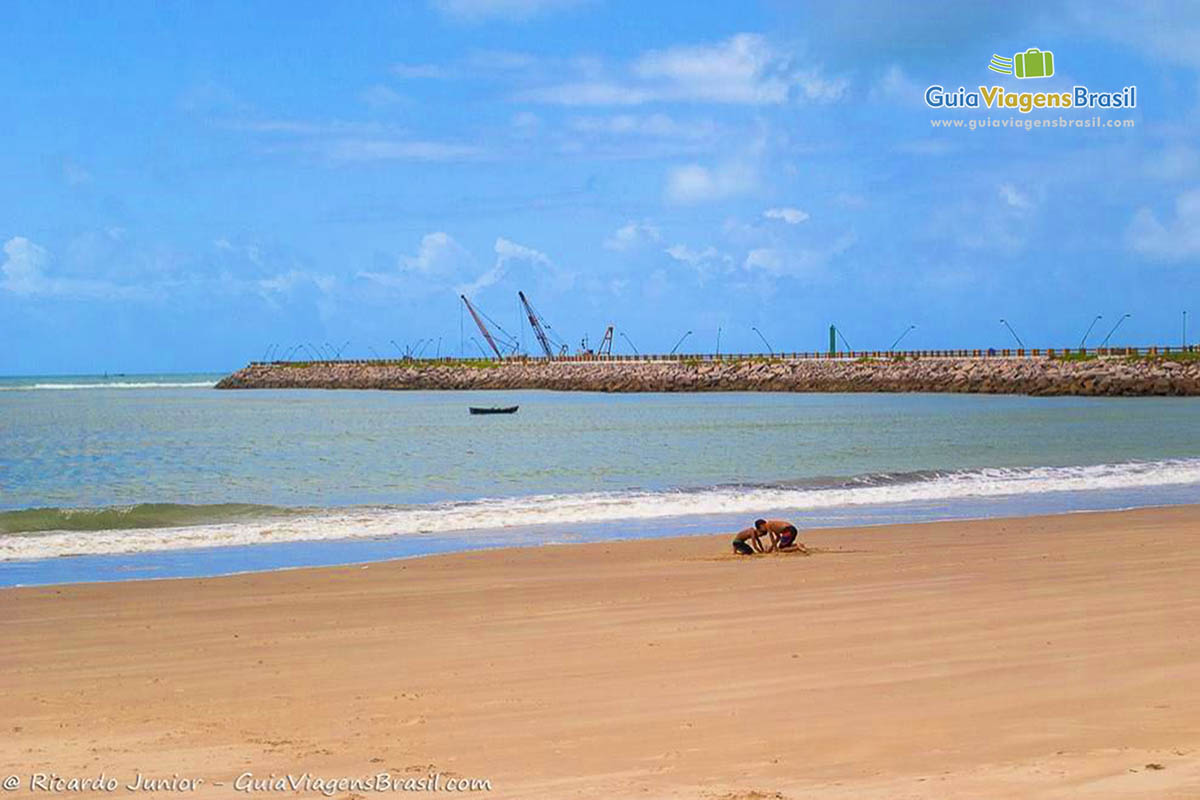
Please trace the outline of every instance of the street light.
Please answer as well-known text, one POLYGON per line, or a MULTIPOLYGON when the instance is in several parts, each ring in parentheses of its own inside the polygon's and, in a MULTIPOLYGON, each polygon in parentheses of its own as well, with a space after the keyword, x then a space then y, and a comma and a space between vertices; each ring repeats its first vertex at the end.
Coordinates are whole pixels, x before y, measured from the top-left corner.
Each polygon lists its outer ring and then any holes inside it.
POLYGON ((1020 338, 1016 333, 1011 326, 1003 317, 1000 321, 1008 330, 1012 335, 1017 342, 1019 347, 1022 349, 1025 349, 1025 345, 1020 338))
POLYGON ((1105 337, 1100 346, 1100 350, 1106 347, 1109 340, 1113 334, 1118 329, 1125 319, 1130 318, 1132 314, 1126 313, 1121 317, 1105 337))
POLYGON ((669 355, 674 355, 676 351, 685 339, 694 332, 689 329, 679 340, 671 350, 669 355))
POLYGON ((847 351, 853 352, 854 349, 847 341, 842 333, 840 328, 833 326, 837 337, 841 340, 842 344, 846 347, 847 351))
POLYGON ((1182 347, 1185 351, 1187 348, 1187 313, 1188 313, 1185 309, 1182 313, 1183 318, 1182 337, 1182 347))
POLYGON ((769 353, 773 356, 774 352, 772 347, 765 337, 757 327, 751 326, 752 330, 757 334, 764 344, 768 349, 769 353))
POLYGON ((901 333, 899 337, 894 341, 889 349, 889 353, 894 351, 896 347, 907 334, 918 327, 914 324, 911 324, 905 331, 901 333))
POLYGON ((621 330, 620 334, 626 341, 629 345, 633 351, 635 355, 640 355, 640 354, 636 347, 627 335, 621 330))
POLYGON ((1087 329, 1080 342, 1080 350, 1086 350, 1086 339, 1094 327, 1095 324, 1102 319, 1102 315, 1096 315, 1087 329))
POLYGON ((721 327, 719 326, 717 331, 716 348, 716 354, 719 358, 720 354, 720 345, 721 327))

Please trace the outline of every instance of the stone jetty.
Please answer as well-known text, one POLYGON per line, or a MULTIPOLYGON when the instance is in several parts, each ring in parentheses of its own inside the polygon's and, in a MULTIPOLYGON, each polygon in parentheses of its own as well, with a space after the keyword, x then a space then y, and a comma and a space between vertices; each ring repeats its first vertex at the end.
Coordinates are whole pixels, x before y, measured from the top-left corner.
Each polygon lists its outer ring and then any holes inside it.
POLYGON ((1079 359, 1043 355, 831 358, 703 357, 671 359, 598 359, 475 361, 366 361, 253 363, 218 382, 217 389, 506 390, 519 389, 609 392, 697 392, 720 391, 826 392, 916 392, 1099 396, 1200 396, 1200 360, 1195 353, 1158 355, 1107 355, 1079 359))

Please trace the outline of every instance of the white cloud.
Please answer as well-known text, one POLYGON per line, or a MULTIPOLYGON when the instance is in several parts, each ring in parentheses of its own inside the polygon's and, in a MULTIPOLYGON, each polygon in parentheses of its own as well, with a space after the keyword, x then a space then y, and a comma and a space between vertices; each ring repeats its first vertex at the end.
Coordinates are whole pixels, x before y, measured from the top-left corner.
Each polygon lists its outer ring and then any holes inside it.
POLYGON ((845 234, 828 246, 811 248, 791 249, 783 249, 775 247, 763 247, 750 249, 742 265, 744 271, 772 278, 782 278, 787 277, 813 279, 823 277, 830 261, 850 248, 856 240, 852 234, 845 234))
POLYGON ((499 282, 507 275, 513 261, 523 261, 548 268, 552 266, 550 259, 546 254, 533 248, 522 245, 502 237, 498 237, 494 246, 496 257, 494 265, 470 283, 459 286, 456 291, 461 294, 472 295, 499 282))
POLYGON ((523 134, 531 133, 541 127, 542 121, 536 114, 526 111, 521 111, 511 117, 511 123, 514 129, 523 134))
POLYGON ((118 285, 109 281, 55 276, 48 274, 47 270, 50 260, 47 250, 24 237, 16 236, 6 241, 3 247, 5 259, 0 266, 0 289, 24 297, 43 296, 109 299, 129 299, 147 296, 151 293, 139 287, 118 285))
POLYGON ((322 294, 328 294, 334 289, 336 281, 332 276, 316 274, 309 271, 292 269, 254 282, 260 292, 266 299, 272 299, 272 295, 280 294, 289 295, 309 285, 316 287, 322 294))
POLYGON ((593 64, 584 78, 525 91, 518 97, 538 102, 576 106, 591 105, 636 105, 653 102, 700 102, 747 105, 780 105, 795 99, 822 102, 838 101, 845 93, 847 86, 845 80, 824 78, 815 67, 798 68, 792 53, 777 48, 763 34, 741 33, 717 43, 679 46, 645 52, 630 64, 620 77, 604 77, 602 70, 593 64))
POLYGON ((62 167, 64 180, 71 186, 79 186, 92 182, 92 175, 88 170, 78 163, 69 159, 64 161, 62 167))
POLYGON ((779 220, 791 225, 795 225, 803 222, 809 219, 810 215, 806 212, 800 209, 792 207, 767 208, 763 213, 763 217, 769 219, 779 220))
POLYGON ((1011 208, 1023 211, 1032 207, 1032 203, 1030 198, 1027 194, 1020 191, 1013 185, 1009 183, 999 185, 999 194, 1003 201, 1011 208))
POLYGON ((423 235, 415 255, 400 257, 397 271, 391 272, 359 272, 357 276, 384 286, 422 292, 443 288, 450 282, 458 280, 473 261, 468 251, 447 233, 439 231, 423 235))
POLYGON ((518 99, 533 102, 571 106, 638 105, 654 101, 659 98, 653 91, 609 82, 574 82, 527 90, 518 94, 518 99))
POLYGON ((364 103, 373 108, 379 109, 394 106, 403 101, 403 96, 391 88, 381 84, 376 84, 363 91, 360 96, 364 103))
POLYGON ((784 256, 777 248, 756 248, 749 251, 742 267, 749 271, 761 270, 773 275, 780 275, 787 271, 787 265, 784 256))
POLYGON ((661 234, 655 226, 645 223, 630 222, 619 228, 603 242, 605 249, 621 252, 628 251, 645 244, 661 241, 661 234))
POLYGON ((318 149, 331 159, 339 162, 404 161, 458 161, 477 157, 483 152, 477 146, 443 142, 396 139, 368 139, 350 138, 323 143, 318 149))
POLYGON ((24 237, 13 237, 2 246, 7 260, 0 267, 4 280, 0 287, 18 294, 40 294, 44 289, 46 281, 42 271, 48 259, 46 250, 24 237))
POLYGON ((405 268, 425 276, 448 275, 453 274, 463 265, 470 262, 470 254, 446 232, 431 232, 422 237, 417 254, 403 259, 405 268))
POLYGON ((906 74, 900 66, 892 64, 872 86, 869 93, 869 99, 876 102, 885 102, 903 105, 923 105, 923 88, 906 74))
POLYGON ((572 118, 567 124, 574 130, 585 133, 599 133, 617 136, 635 136, 665 138, 685 140, 702 140, 712 138, 717 131, 715 124, 710 120, 700 120, 678 121, 665 114, 656 113, 647 115, 619 114, 603 117, 588 116, 572 118))
POLYGON ((665 194, 670 202, 685 205, 714 201, 745 193, 755 188, 758 182, 756 171, 745 163, 735 161, 711 168, 695 164, 673 168, 668 172, 665 194))
POLYGON ((743 33, 713 45, 682 46, 645 53, 634 64, 633 73, 647 81, 664 85, 663 91, 683 99, 749 104, 777 104, 787 101, 789 80, 779 56, 762 35, 743 33))
POLYGON ((512 260, 526 260, 536 263, 548 265, 551 261, 545 254, 537 250, 511 241, 500 236, 495 242, 494 249, 499 260, 507 261, 512 260))
POLYGON ((664 250, 674 260, 694 266, 721 258, 720 253, 711 245, 702 250, 695 250, 684 244, 676 244, 664 250))
POLYGON ((515 21, 528 19, 541 14, 561 10, 580 5, 583 0, 432 0, 431 5, 444 16, 463 22, 479 22, 495 19, 515 21))
POLYGON ((727 272, 733 268, 734 260, 731 256, 710 245, 702 249, 693 249, 684 244, 675 244, 663 251, 675 261, 685 265, 695 271, 697 279, 701 285, 706 284, 714 275, 727 272))
POLYGON ((863 196, 858 194, 846 192, 841 192, 835 197, 835 201, 840 207, 851 209, 859 209, 865 207, 867 203, 867 199, 863 196))
POLYGON ((1148 208, 1138 209, 1127 231, 1127 242, 1133 250, 1149 257, 1169 261, 1179 261, 1187 259, 1200 258, 1200 187, 1180 194, 1176 199, 1173 217, 1162 221, 1148 208))

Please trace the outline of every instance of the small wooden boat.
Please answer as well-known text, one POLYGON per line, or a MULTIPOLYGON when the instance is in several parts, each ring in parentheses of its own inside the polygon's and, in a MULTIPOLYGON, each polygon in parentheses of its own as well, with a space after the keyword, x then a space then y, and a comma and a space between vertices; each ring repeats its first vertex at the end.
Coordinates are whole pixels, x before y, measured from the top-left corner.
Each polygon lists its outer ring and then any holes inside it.
POLYGON ((475 415, 508 414, 512 414, 518 412, 519 406, 513 406, 509 407, 469 407, 470 414, 475 415))

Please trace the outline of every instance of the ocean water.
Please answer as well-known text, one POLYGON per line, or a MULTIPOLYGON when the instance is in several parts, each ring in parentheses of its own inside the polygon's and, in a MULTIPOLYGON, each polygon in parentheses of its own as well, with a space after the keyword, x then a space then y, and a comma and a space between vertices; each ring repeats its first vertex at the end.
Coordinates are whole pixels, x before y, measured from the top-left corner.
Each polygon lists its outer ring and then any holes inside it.
POLYGON ((215 391, 213 374, 0 378, 0 585, 200 575, 362 561, 484 547, 659 536, 737 528, 761 514, 785 514, 804 527, 1077 511, 1200 501, 1200 400, 1189 398, 1032 398, 1012 396, 715 393, 638 395, 534 392, 215 391), (468 405, 521 405, 514 416, 470 417, 468 405))

